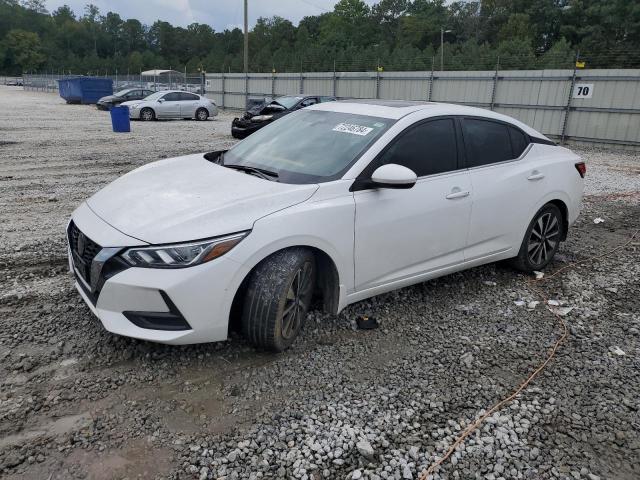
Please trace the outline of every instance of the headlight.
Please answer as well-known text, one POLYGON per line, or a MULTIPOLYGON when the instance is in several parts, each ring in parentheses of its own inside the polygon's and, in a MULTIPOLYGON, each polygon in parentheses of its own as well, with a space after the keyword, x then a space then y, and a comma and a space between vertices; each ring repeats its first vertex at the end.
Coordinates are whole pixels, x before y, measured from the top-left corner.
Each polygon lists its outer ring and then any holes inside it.
POLYGON ((212 260, 221 256, 229 251, 250 233, 248 231, 235 234, 202 241, 152 247, 129 248, 120 255, 130 266, 145 268, 183 268, 201 264, 212 260))
POLYGON ((270 120, 273 118, 273 115, 259 115, 251 118, 251 121, 254 122, 260 122, 270 120))
POLYGON ((127 106, 131 109, 136 109, 141 105, 139 104, 131 104, 133 105, 129 105, 127 106))

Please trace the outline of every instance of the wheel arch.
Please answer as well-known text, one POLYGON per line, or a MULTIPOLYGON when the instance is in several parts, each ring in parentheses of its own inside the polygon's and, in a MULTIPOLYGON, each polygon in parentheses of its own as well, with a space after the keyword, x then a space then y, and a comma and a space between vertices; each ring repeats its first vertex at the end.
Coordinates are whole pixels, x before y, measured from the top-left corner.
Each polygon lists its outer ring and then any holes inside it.
POLYGON ((340 306, 340 274, 335 260, 323 249, 313 245, 303 243, 289 245, 269 252, 257 261, 254 261, 251 267, 245 274, 234 294, 229 315, 229 324, 230 330, 237 330, 239 326, 239 321, 242 310, 242 301, 252 274, 259 265, 274 255, 283 251, 295 248, 304 248, 310 250, 313 254, 316 261, 316 292, 314 292, 314 299, 322 301, 322 310, 327 313, 338 313, 340 306))
POLYGON ((562 200, 558 199, 554 199, 545 203, 545 205, 552 204, 559 208, 563 218, 563 229, 562 233, 561 240, 562 241, 566 240, 568 231, 569 223, 569 218, 568 207, 566 203, 562 200))
POLYGON ((548 204, 553 204, 559 208, 563 217, 563 233, 560 241, 565 241, 567 235, 569 224, 569 197, 564 193, 560 191, 553 191, 543 197, 533 204, 531 210, 524 220, 526 220, 521 227, 520 242, 524 236, 530 222, 541 208, 548 204))

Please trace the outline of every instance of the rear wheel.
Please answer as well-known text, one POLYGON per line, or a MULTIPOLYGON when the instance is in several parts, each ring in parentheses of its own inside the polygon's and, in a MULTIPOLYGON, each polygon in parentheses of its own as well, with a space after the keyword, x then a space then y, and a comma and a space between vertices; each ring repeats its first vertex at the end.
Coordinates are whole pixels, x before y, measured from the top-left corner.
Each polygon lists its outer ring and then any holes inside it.
POLYGON ((144 121, 151 121, 155 119, 155 112, 150 108, 143 108, 140 114, 140 119, 144 121))
POLYGON ((315 286, 315 259, 311 252, 303 248, 293 248, 278 252, 260 263, 251 275, 245 295, 242 316, 242 328, 244 336, 254 345, 276 351, 283 351, 291 345, 302 329, 310 304, 315 286))
POLYGON ((564 223, 562 213, 556 205, 552 204, 547 204, 538 211, 530 223, 520 248, 518 256, 512 260, 512 265, 516 268, 523 271, 530 272, 543 269, 553 258, 558 249, 560 241, 563 237, 564 223))
POLYGON ((195 116, 196 120, 201 121, 205 121, 207 120, 209 116, 209 112, 204 108, 199 108, 196 112, 195 116))

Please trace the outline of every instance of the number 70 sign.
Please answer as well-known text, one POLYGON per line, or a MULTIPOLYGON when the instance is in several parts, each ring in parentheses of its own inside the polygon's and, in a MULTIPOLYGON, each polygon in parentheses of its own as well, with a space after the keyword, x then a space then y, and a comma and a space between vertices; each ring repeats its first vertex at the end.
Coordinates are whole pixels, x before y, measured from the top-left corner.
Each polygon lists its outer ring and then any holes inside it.
POLYGON ((573 91, 573 98, 592 98, 593 92, 593 84, 575 84, 573 91))

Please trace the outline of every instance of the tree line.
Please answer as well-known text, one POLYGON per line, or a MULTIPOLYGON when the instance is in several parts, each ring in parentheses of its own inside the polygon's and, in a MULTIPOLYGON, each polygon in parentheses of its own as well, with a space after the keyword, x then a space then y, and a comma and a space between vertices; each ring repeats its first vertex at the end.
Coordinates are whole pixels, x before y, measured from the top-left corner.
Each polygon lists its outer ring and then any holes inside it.
MULTIPOLYGON (((259 72, 372 70, 378 68, 389 70, 469 69, 518 68, 572 68, 577 56, 589 68, 640 67, 640 3, 636 0, 494 0, 446 2, 442 0, 381 0, 371 7, 361 0, 339 0, 332 11, 304 17, 297 26, 282 17, 260 18, 250 32, 250 70, 259 72)), ((207 24, 194 23, 182 28, 160 20, 146 26, 136 19, 124 19, 116 12, 102 12, 91 3, 79 15, 66 5, 48 13, 43 0, 0 0, 0 73, 8 75, 30 72, 46 72, 80 74, 114 72, 135 74, 149 68, 169 68, 182 71, 239 72, 243 70, 243 33, 239 28, 217 32, 207 24)))

